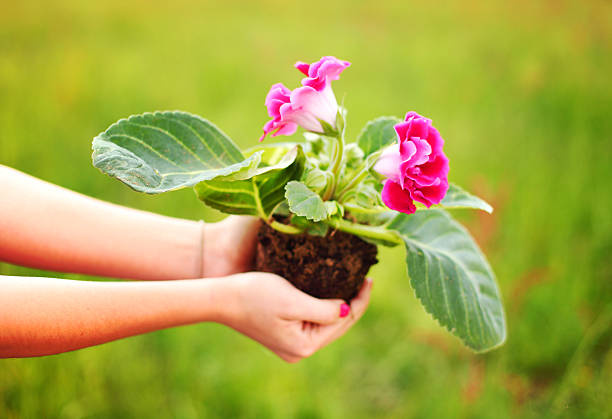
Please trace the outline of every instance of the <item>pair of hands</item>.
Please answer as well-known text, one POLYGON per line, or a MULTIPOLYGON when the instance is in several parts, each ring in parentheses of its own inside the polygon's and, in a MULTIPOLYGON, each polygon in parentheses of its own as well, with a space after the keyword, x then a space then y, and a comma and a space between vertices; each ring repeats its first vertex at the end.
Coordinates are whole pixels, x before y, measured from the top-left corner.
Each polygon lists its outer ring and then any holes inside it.
POLYGON ((259 220, 251 217, 230 217, 219 223, 205 225, 203 238, 201 225, 192 221, 167 217, 114 205, 75 193, 0 165, 0 183, 3 188, 3 197, 0 201, 0 260, 40 269, 142 280, 130 282, 95 282, 26 277, 0 277, 0 357, 39 356, 64 352, 164 328, 206 321, 216 321, 227 325, 268 347, 285 360, 294 362, 311 354, 340 336, 363 314, 368 303, 371 283, 367 282, 358 297, 352 300, 349 315, 340 318, 342 300, 318 300, 298 290, 284 279, 272 274, 252 272, 259 220), (203 255, 198 254, 203 242, 203 255))
POLYGON ((359 294, 351 301, 349 314, 341 318, 341 306, 346 303, 339 299, 317 299, 299 290, 282 277, 269 273, 251 272, 256 245, 256 236, 260 221, 253 217, 231 216, 221 222, 206 225, 204 236, 204 277, 226 277, 224 281, 232 297, 227 299, 228 306, 219 321, 264 345, 287 362, 296 362, 311 355, 344 334, 364 313, 369 303, 372 280, 367 278, 359 294))

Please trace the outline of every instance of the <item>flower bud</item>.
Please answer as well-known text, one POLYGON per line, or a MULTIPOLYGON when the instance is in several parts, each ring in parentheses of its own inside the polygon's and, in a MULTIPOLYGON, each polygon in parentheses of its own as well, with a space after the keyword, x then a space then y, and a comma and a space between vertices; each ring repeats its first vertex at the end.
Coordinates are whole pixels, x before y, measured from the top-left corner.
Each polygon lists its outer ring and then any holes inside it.
POLYGON ((318 169, 313 169, 308 172, 304 181, 304 182, 308 187, 310 189, 317 193, 320 193, 325 190, 330 182, 332 181, 333 177, 332 173, 318 169))

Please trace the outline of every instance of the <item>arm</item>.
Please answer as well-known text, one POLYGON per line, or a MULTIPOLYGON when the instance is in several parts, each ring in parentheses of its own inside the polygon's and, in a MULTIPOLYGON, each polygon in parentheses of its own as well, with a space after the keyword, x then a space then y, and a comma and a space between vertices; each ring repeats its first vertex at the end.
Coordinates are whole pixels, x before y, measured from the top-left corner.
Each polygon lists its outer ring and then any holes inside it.
POLYGON ((226 275, 246 270, 250 267, 250 260, 257 222, 249 217, 232 217, 221 223, 203 225, 198 222, 167 217, 103 202, 45 182, 4 166, 0 165, 0 260, 41 269, 123 278, 150 280, 184 279, 226 275), (239 244, 240 249, 228 252, 231 242, 239 244))
POLYGON ((342 300, 319 300, 302 293, 282 278, 272 274, 254 273, 231 275, 251 268, 258 221, 251 217, 230 217, 219 223, 206 225, 202 231, 199 223, 160 216, 101 202, 38 180, 0 165, 0 186, 3 198, 0 202, 0 260, 46 269, 110 276, 160 280, 208 276, 217 278, 155 282, 87 282, 42 278, 0 277, 0 357, 21 357, 53 354, 99 344, 121 338, 164 328, 204 321, 216 321, 227 325, 261 343, 287 361, 293 362, 311 354, 344 333, 364 312, 368 302, 370 286, 365 285, 360 295, 352 301, 349 317, 340 318, 342 300))
POLYGON ((341 318, 343 300, 320 300, 309 296, 296 289, 285 280, 275 275, 262 273, 247 273, 221 278, 150 282, 91 282, 41 278, 0 277, 0 358, 49 355, 99 344, 129 336, 169 327, 205 321, 219 322, 231 327, 259 342, 287 361, 294 362, 313 353, 341 335, 363 314, 368 303, 371 281, 367 281, 358 297, 352 301, 350 314, 341 318))

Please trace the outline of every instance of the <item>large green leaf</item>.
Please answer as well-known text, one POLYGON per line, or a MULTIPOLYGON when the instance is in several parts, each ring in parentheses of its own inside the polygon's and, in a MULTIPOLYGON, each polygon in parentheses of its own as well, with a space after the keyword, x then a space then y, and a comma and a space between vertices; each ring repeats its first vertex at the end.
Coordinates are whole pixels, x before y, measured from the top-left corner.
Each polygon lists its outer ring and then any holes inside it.
POLYGON ((330 214, 330 209, 318 194, 308 188, 303 182, 293 181, 288 183, 285 187, 286 191, 285 195, 291 212, 299 216, 303 216, 309 220, 317 222, 327 218, 330 214))
POLYGON ((478 352, 489 350, 504 343, 506 335, 505 317, 499 291, 492 270, 476 244, 470 236, 466 229, 454 220, 444 210, 426 210, 411 215, 399 214, 387 228, 400 232, 406 246, 408 271, 415 293, 430 314, 451 332, 461 338, 467 346, 478 352))
POLYGON ((290 181, 300 179, 304 170, 306 157, 300 145, 291 150, 275 165, 263 167, 249 173, 251 178, 236 181, 233 175, 200 182, 194 188, 198 197, 206 204, 225 213, 234 214, 244 214, 261 216, 267 218, 276 206, 284 200, 285 186, 290 181))
POLYGON ((202 181, 238 172, 247 167, 255 167, 261 154, 254 155, 246 159, 235 144, 213 124, 198 116, 183 112, 176 112, 167 111, 135 115, 119 121, 93 139, 93 164, 103 172, 117 178, 137 191, 155 194, 194 185, 202 181))
POLYGON ((357 142, 359 146, 364 152, 366 156, 375 152, 396 141, 397 135, 393 126, 402 121, 396 117, 383 116, 368 122, 359 135, 357 142))
POLYGON ((446 208, 465 208, 480 209, 492 214, 493 207, 483 200, 469 193, 458 186, 451 183, 445 197, 441 202, 440 205, 446 208))
POLYGON ((282 142, 280 143, 260 143, 243 151, 244 156, 249 156, 253 154, 261 152, 262 154, 262 161, 269 165, 273 165, 277 163, 290 151, 298 145, 302 146, 302 147, 307 154, 308 149, 307 144, 303 144, 298 142, 282 142))

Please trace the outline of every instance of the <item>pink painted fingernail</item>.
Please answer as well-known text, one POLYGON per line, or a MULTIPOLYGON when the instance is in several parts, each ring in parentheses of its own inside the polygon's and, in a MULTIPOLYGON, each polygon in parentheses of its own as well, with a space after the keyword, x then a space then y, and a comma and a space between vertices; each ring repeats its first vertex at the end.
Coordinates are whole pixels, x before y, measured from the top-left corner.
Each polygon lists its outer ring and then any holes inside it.
POLYGON ((340 306, 340 316, 341 318, 345 317, 349 314, 350 310, 350 306, 348 304, 344 303, 340 306))

